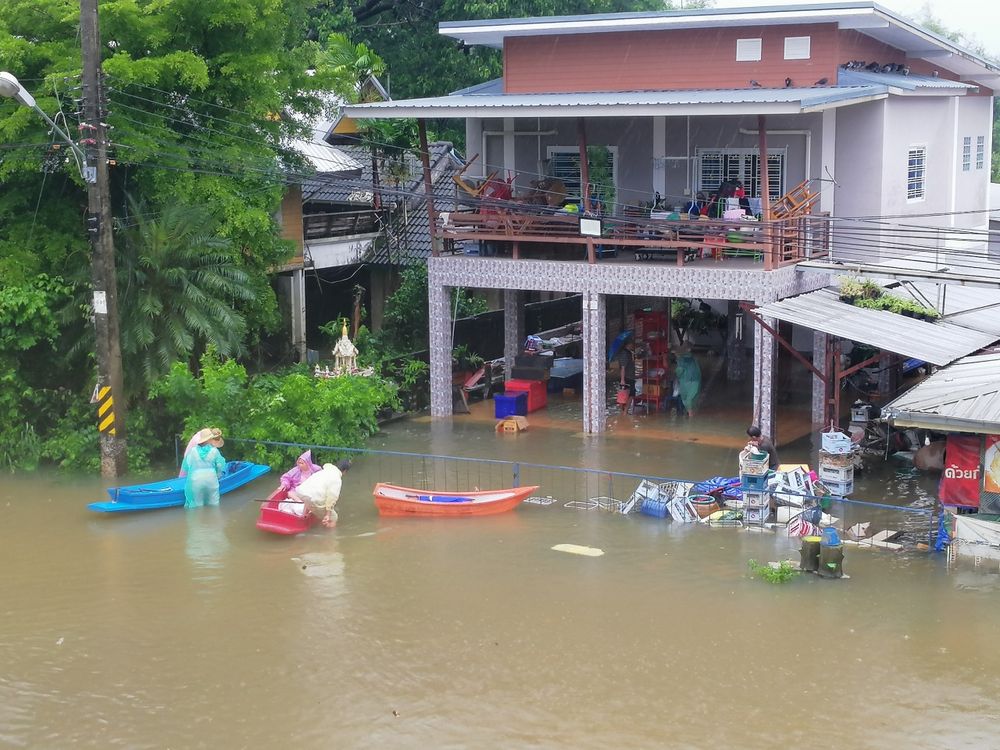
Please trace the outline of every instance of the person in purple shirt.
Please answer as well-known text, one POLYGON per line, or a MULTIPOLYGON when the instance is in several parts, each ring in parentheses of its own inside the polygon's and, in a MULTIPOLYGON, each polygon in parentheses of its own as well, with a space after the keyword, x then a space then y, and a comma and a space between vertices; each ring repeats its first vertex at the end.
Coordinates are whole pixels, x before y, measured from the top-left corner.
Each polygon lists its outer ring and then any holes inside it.
POLYGON ((279 480, 279 490, 291 491, 296 489, 300 484, 313 474, 321 470, 321 467, 313 463, 310 449, 299 455, 294 467, 282 475, 279 480))

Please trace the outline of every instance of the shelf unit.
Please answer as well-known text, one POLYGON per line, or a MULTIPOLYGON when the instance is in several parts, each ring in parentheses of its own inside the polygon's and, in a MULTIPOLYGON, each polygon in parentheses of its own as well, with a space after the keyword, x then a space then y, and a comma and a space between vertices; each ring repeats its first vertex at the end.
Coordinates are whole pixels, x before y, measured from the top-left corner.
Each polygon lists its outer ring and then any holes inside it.
POLYGON ((669 315, 662 311, 650 312, 638 311, 633 314, 634 318, 634 339, 636 343, 637 355, 641 352, 641 356, 636 357, 636 379, 642 384, 641 391, 635 398, 635 404, 657 411, 665 406, 672 393, 668 392, 670 385, 668 356, 669 352, 669 315))

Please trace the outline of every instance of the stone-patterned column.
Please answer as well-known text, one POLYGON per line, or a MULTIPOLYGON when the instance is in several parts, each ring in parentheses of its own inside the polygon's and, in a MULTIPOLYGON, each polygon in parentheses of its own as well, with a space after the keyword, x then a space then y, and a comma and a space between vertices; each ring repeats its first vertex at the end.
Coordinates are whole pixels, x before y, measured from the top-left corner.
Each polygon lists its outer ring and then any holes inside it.
MULTIPOLYGON (((816 375, 812 375, 812 399, 811 406, 813 427, 824 426, 826 411, 826 404, 828 396, 828 385, 816 375)), ((818 331, 814 331, 813 342, 813 351, 812 362, 814 367, 829 377, 831 373, 825 373, 829 343, 829 335, 818 331)))
POLYGON ((306 325, 306 298, 304 270, 300 268, 292 272, 289 298, 291 318, 292 348, 298 362, 306 362, 307 358, 306 325))
POLYGON ((450 288, 439 283, 431 276, 428 281, 430 378, 431 412, 432 417, 450 416, 452 412, 452 351, 453 347, 450 296, 450 288))
MULTIPOLYGON (((754 420, 765 436, 769 436, 776 444, 774 409, 774 392, 775 368, 777 363, 776 350, 776 341, 772 335, 755 322, 754 327, 754 406, 753 410, 754 420)), ((773 327, 775 323, 774 319, 764 318, 768 325, 773 327)))
POLYGON ((583 419, 583 432, 592 433, 604 432, 606 428, 606 313, 606 296, 588 291, 583 295, 583 348, 584 370, 583 419))
POLYGON ((729 300, 727 308, 727 333, 726 352, 727 382, 742 382, 746 376, 746 355, 745 338, 748 332, 747 328, 753 321, 739 306, 739 300, 729 300))
POLYGON ((520 290, 503 290, 504 314, 504 353, 506 373, 510 373, 515 363, 515 356, 522 351, 525 338, 524 296, 520 290))

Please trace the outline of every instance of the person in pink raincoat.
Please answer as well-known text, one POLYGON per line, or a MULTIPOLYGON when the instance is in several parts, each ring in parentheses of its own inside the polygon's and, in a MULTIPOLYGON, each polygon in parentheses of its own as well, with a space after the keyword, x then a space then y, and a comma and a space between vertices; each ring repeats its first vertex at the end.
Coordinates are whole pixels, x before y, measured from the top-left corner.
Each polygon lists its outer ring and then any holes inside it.
POLYGON ((321 467, 313 463, 311 454, 311 450, 307 450, 299 456, 295 463, 295 466, 280 477, 278 491, 283 490, 287 492, 294 490, 306 479, 316 472, 320 471, 321 467))

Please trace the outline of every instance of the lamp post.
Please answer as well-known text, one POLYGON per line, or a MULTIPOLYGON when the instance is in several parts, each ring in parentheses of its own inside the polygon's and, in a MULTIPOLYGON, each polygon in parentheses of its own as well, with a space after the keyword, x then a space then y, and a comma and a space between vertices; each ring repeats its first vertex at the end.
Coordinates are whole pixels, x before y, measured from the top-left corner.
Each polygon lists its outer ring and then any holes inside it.
POLYGON ((93 113, 99 114, 99 102, 94 91, 89 92, 94 102, 82 128, 89 131, 86 140, 90 157, 38 106, 33 96, 9 72, 0 72, 0 96, 11 98, 23 105, 33 108, 67 144, 78 159, 82 177, 87 184, 88 210, 86 225, 92 248, 91 267, 98 373, 95 394, 98 412, 102 476, 118 477, 127 471, 122 365, 119 339, 114 249, 108 200, 106 150, 103 139, 104 126, 93 113))

